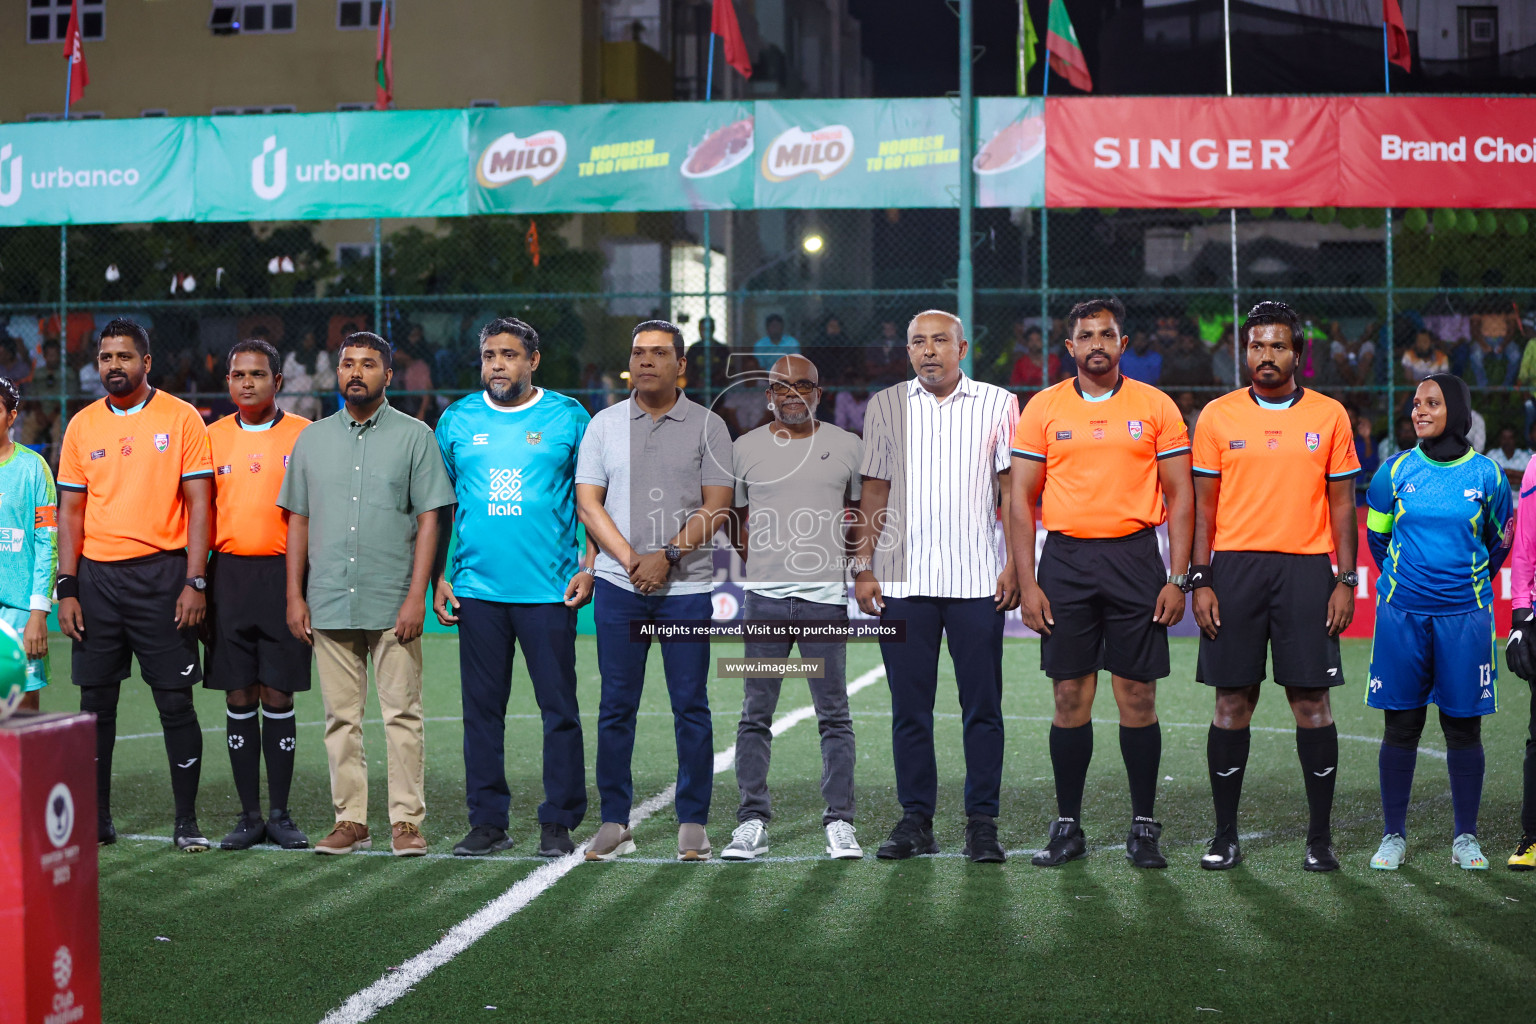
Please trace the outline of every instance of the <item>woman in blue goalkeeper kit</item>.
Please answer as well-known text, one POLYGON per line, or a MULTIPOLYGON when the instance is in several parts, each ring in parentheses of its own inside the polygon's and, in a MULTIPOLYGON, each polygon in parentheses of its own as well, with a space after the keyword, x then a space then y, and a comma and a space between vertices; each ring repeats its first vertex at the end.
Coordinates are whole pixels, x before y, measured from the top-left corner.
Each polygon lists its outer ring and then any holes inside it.
POLYGON ((1378 759, 1385 834, 1371 867, 1395 871, 1406 857, 1406 815, 1419 741, 1431 702, 1437 705, 1445 738, 1454 818, 1453 864, 1483 871, 1488 865, 1475 836, 1484 769, 1480 718, 1497 710, 1492 583, 1507 552, 1512 500, 1505 474, 1466 440, 1472 420, 1468 385, 1451 374, 1433 374, 1420 383, 1414 396, 1412 418, 1419 445, 1390 458, 1376 472, 1367 494, 1369 547, 1379 569, 1376 622, 1366 703, 1385 712, 1385 731, 1378 759))

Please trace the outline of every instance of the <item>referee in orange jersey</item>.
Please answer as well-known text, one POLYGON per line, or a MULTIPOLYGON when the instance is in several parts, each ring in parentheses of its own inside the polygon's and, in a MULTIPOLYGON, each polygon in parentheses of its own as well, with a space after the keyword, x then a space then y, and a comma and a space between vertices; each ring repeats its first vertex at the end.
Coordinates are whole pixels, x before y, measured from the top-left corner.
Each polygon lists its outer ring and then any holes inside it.
POLYGON ((191 690, 201 680, 196 633, 204 618, 213 470, 205 427, 199 413, 184 401, 151 387, 146 380, 151 363, 149 336, 139 323, 118 317, 101 330, 96 366, 108 395, 77 413, 67 425, 58 473, 59 571, 56 589, 60 627, 73 640, 72 679, 81 689, 81 709, 97 715, 98 839, 103 845, 116 839, 110 811, 110 783, 120 684, 130 673, 130 658, 137 657, 141 676, 151 688, 163 728, 175 805, 174 843, 178 849, 195 853, 209 848, 194 818, 202 755, 202 739, 191 690))
POLYGON ((1038 392, 1022 411, 1013 442, 1012 543, 1020 581, 1022 615, 1027 626, 1041 634, 1041 669, 1053 681, 1055 708, 1049 742, 1059 810, 1045 848, 1031 859, 1036 866, 1056 866, 1086 855, 1086 839, 1080 823, 1082 797, 1093 748, 1092 709, 1100 669, 1109 671, 1120 720, 1119 739, 1130 791, 1132 819, 1125 856, 1137 867, 1166 868, 1154 808, 1162 738, 1155 710, 1156 681, 1170 672, 1167 630, 1185 614, 1183 590, 1194 522, 1188 433, 1176 405, 1162 391, 1120 374, 1119 362, 1126 344, 1124 307, 1112 297, 1080 303, 1070 312, 1067 347, 1077 366, 1077 376, 1038 392), (1043 491, 1042 522, 1047 532, 1036 572, 1034 508, 1043 491), (1172 574, 1165 567, 1155 528, 1166 520, 1172 574))
POLYGON ((306 849, 309 839, 293 822, 287 809, 295 758, 296 736, 293 693, 311 689, 311 650, 286 627, 286 555, 289 514, 276 503, 296 440, 310 420, 278 409, 275 398, 282 385, 279 354, 268 342, 259 339, 239 342, 229 351, 226 382, 237 412, 212 424, 208 430, 215 470, 214 552, 209 567, 210 589, 205 686, 226 693, 226 735, 235 786, 243 811, 235 827, 219 844, 226 850, 245 850, 266 839, 286 849, 306 849), (259 799, 259 774, 265 759, 271 810, 264 820, 259 799))
POLYGON ((1238 804, 1250 746, 1250 723, 1265 675, 1266 649, 1271 649, 1274 681, 1283 686, 1296 722, 1296 746, 1302 769, 1310 817, 1303 867, 1310 871, 1333 871, 1340 865, 1331 847, 1330 821, 1338 758, 1338 735, 1330 709, 1329 688, 1344 684, 1338 637, 1353 619, 1358 532, 1353 480, 1360 470, 1349 416, 1338 401, 1296 385, 1295 373, 1306 343, 1297 314, 1283 302, 1262 302, 1253 307, 1239 330, 1253 384, 1208 403, 1198 420, 1194 443, 1196 522, 1190 578, 1194 615, 1202 630, 1197 679, 1217 689, 1207 748, 1217 830, 1200 866, 1217 871, 1241 862, 1237 825, 1238 804), (1339 573, 1335 575, 1329 553, 1337 552, 1339 573))

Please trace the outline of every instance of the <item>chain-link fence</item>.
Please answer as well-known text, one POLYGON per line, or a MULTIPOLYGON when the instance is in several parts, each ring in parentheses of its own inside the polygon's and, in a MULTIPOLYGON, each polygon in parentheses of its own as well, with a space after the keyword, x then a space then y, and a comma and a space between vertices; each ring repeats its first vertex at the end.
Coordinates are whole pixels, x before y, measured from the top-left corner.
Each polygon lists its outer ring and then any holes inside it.
MULTIPOLYGON (((827 391, 820 416, 857 428, 868 392, 908 375, 903 332, 910 316, 923 308, 957 309, 958 217, 953 208, 477 217, 436 221, 112 225, 0 230, 0 371, 26 383, 18 439, 43 451, 58 442, 68 413, 102 393, 92 362, 95 337, 108 318, 127 314, 151 327, 154 384, 193 400, 211 417, 231 410, 223 380, 225 353, 241 337, 266 337, 284 354, 285 406, 313 416, 336 408, 334 354, 346 333, 366 328, 386 335, 398 349, 391 401, 430 422, 450 400, 478 387, 477 331, 494 316, 514 315, 533 323, 545 340, 538 381, 598 408, 624 395, 630 329, 641 318, 673 318, 692 344, 708 338, 710 359, 691 347, 687 387, 710 400, 768 338, 788 334, 818 365, 827 391)), ((1362 413, 1374 439, 1389 438, 1415 377, 1443 364, 1472 383, 1490 445, 1507 425, 1526 449, 1535 406, 1536 352, 1521 370, 1536 303, 1536 243, 1521 211, 1394 210, 1390 226, 1383 210, 1073 210, 989 209, 975 212, 971 373, 1024 394, 1074 372, 1063 346, 1065 312, 1079 299, 1113 293, 1129 307, 1126 372, 1168 390, 1193 421, 1204 401, 1240 380, 1230 337, 1232 313, 1266 297, 1291 302, 1309 324, 1302 383, 1332 393, 1362 413)), ((736 396, 730 425, 743 430, 763 415, 758 396, 736 396)))

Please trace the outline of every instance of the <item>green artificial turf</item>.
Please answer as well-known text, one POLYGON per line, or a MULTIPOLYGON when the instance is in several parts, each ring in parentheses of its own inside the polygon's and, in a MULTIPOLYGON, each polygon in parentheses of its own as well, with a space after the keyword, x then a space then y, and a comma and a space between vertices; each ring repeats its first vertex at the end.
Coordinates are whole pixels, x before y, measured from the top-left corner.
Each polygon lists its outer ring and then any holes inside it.
MULTIPOLYGON (((1342 738, 1334 830, 1343 871, 1322 876, 1301 871, 1306 811, 1290 716, 1280 690, 1267 690, 1258 709, 1241 822, 1246 863, 1228 874, 1195 867, 1211 824, 1204 750, 1212 694, 1192 681, 1195 642, 1174 641, 1174 674, 1158 695, 1165 743, 1159 801, 1168 871, 1134 871, 1122 857, 1129 810, 1111 694, 1101 693, 1084 817, 1093 853, 1087 861, 1047 872, 1028 864, 1055 811, 1046 738, 1050 701, 1033 641, 1005 647, 1007 756, 999 832, 1014 857, 1003 867, 964 862, 960 722, 948 659, 940 661, 938 858, 878 863, 872 853, 896 819, 888 692, 880 681, 854 696, 862 863, 824 859, 815 721, 795 725, 774 743, 772 853, 759 864, 675 863, 675 821, 666 809, 635 829, 639 853, 617 864, 582 864, 374 1019, 385 1021, 556 1019, 568 1021, 1207 1020, 1522 1020, 1536 985, 1531 945, 1536 875, 1509 873, 1503 863, 1518 837, 1520 778, 1530 689, 1514 680, 1500 688, 1504 707, 1484 728, 1488 768, 1480 831, 1493 870, 1474 874, 1449 865, 1450 809, 1444 759, 1421 754, 1409 824, 1409 862, 1396 874, 1367 869, 1380 832, 1376 756, 1381 717, 1361 704, 1369 642, 1345 641, 1346 686, 1334 698, 1342 738)), ((506 734, 516 848, 492 859, 321 857, 271 850, 182 856, 159 839, 125 840, 101 851, 102 963, 107 1021, 222 1020, 317 1021, 537 868, 535 808, 540 799, 540 723, 520 662, 506 734)), ((427 835, 433 854, 446 854, 465 830, 455 638, 432 635, 426 641, 427 835)), ((148 690, 128 683, 121 708, 113 800, 119 833, 169 837, 171 804, 164 752, 148 690)), ((318 692, 302 694, 293 816, 317 840, 331 821, 318 692)), ((654 656, 634 756, 636 804, 671 783, 676 761, 659 657, 654 656)), ((216 841, 238 811, 224 751, 221 694, 199 693, 206 747, 199 821, 216 841)), ((592 782, 598 683, 594 644, 583 636, 578 652, 591 807, 578 841, 597 827, 597 794, 592 782)), ((367 732, 375 832, 387 849, 383 735, 374 709, 367 732)), ((733 743, 740 682, 712 682, 717 751, 733 743)), ((735 822, 736 787, 730 770, 716 776, 711 838, 718 852, 735 822)), ((66 647, 57 643, 45 711, 74 707, 66 647)), ((879 665, 878 647, 850 646, 849 678, 879 665)), ((786 683, 781 713, 809 703, 802 683, 786 683)), ((1433 723, 1423 743, 1444 750, 1433 723)))

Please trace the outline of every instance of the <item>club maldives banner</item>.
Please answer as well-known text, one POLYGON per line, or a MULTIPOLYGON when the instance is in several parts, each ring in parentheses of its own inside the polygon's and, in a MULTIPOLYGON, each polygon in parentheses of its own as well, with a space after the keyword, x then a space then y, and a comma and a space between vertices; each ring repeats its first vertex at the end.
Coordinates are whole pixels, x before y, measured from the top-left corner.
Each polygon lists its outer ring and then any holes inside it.
MULTIPOLYGON (((809 100, 757 103, 755 205, 759 208, 851 208, 952 207, 958 205, 960 141, 958 109, 950 99, 852 101, 809 100)), ((974 162, 980 206, 1039 206, 1044 196, 1044 141, 1043 100, 987 99, 978 102, 977 132, 981 145, 974 162)))
POLYGON ((1536 205, 1536 98, 1353 97, 1237 98, 1187 97, 1074 97, 1046 100, 1048 207, 1130 207, 1423 206, 1528 208, 1536 205))
POLYGON ((751 162, 755 143, 752 103, 716 102, 486 109, 469 112, 469 151, 472 158, 468 184, 471 213, 636 211, 751 208, 752 202, 751 162))
POLYGON ((465 112, 405 111, 349 114, 269 115, 197 119, 195 178, 196 219, 210 221, 251 220, 285 220, 464 215, 467 211, 461 155, 467 150, 465 112))
MULTIPOLYGON (((0 125, 0 225, 461 216, 467 214, 769 208, 954 207, 960 188, 958 107, 948 99, 867 100, 657 104, 110 120, 0 125)), ((1533 208, 1536 200, 1536 99, 1401 97, 1074 97, 978 99, 973 179, 978 207, 1440 206, 1533 208)))

